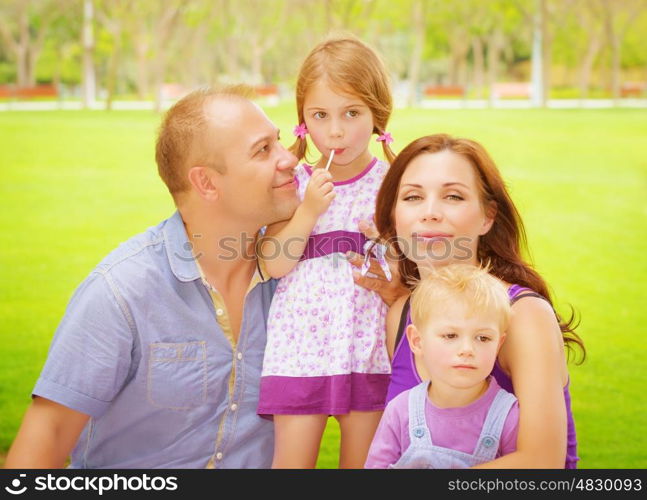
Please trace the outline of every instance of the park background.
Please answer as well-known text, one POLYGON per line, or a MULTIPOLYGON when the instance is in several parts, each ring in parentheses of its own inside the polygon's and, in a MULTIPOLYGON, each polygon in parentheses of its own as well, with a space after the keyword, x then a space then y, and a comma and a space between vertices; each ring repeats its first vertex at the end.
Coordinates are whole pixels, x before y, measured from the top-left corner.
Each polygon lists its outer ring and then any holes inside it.
MULTIPOLYGON (((578 332, 587 346, 587 359, 582 365, 570 364, 571 387, 582 468, 643 468, 647 467, 646 348, 647 202, 647 6, 645 0, 321 0, 230 1, 226 0, 0 0, 0 361, 0 464, 13 440, 56 327, 74 289, 106 254, 122 242, 173 213, 172 201, 158 177, 154 161, 154 141, 162 110, 189 89, 208 84, 244 82, 257 87, 260 103, 283 132, 283 143, 289 146, 295 118, 293 92, 299 62, 312 47, 330 33, 353 33, 382 53, 392 78, 396 106, 389 126, 396 152, 418 136, 443 131, 479 140, 492 153, 526 224, 532 261, 552 287, 558 311, 567 315, 572 304, 582 319, 578 332)), ((319 467, 337 467, 338 427, 332 418, 322 444, 319 467)))

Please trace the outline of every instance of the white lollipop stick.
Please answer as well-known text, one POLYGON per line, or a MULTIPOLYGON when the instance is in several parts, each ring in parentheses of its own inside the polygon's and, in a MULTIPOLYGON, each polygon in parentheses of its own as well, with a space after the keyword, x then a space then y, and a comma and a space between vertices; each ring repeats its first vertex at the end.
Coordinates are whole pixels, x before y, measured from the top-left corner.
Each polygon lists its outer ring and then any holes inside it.
POLYGON ((328 161, 326 165, 325 170, 328 171, 335 153, 335 151, 333 150, 331 150, 331 153, 329 157, 328 161))

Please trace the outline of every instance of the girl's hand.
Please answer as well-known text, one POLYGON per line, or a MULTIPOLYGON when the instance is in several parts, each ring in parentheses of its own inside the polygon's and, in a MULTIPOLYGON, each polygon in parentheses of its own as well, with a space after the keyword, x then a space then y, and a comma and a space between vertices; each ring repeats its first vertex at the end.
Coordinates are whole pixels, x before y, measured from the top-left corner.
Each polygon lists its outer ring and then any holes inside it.
POLYGON ((302 202, 303 209, 307 210, 313 217, 317 218, 327 210, 330 204, 335 197, 332 180, 332 176, 329 172, 322 168, 315 168, 312 173, 311 178, 305 192, 303 203, 302 202))

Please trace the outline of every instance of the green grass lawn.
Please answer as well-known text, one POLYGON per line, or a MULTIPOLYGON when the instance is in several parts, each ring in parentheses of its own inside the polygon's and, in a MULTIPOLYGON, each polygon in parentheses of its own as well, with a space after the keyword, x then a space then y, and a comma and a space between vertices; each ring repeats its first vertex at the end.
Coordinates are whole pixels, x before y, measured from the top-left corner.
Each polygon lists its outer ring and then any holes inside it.
MULTIPOLYGON (((647 384, 645 365, 647 312, 644 281, 647 277, 647 110, 616 110, 396 110, 390 126, 396 152, 417 136, 437 132, 447 132, 477 139, 485 145, 496 160, 526 223, 534 263, 551 285, 561 312, 573 303, 583 318, 579 330, 588 350, 588 360, 581 366, 571 365, 571 391, 577 427, 581 468, 643 468, 647 466, 647 423, 645 388, 647 384)), ((8 450, 30 398, 30 391, 44 363, 50 340, 73 291, 99 260, 119 243, 172 214, 173 204, 156 172, 153 152, 154 136, 160 117, 150 112, 69 112, 0 112, 0 358, 0 457, 8 450)), ((336 467, 339 431, 332 418, 322 445, 319 467, 336 467)), ((282 128, 285 144, 291 142, 294 117, 291 105, 268 109, 268 114, 282 128)))

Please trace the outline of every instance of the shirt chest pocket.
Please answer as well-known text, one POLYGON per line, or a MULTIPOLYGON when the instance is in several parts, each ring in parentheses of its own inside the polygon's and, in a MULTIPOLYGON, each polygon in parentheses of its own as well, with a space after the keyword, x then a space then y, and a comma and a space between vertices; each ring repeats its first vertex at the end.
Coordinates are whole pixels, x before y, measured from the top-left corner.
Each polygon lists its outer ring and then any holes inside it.
POLYGON ((149 345, 149 355, 147 385, 148 402, 157 407, 176 410, 187 410, 202 405, 206 401, 207 389, 206 341, 201 341, 181 343, 154 343, 149 345))

